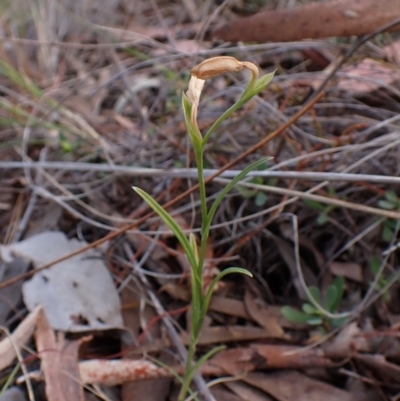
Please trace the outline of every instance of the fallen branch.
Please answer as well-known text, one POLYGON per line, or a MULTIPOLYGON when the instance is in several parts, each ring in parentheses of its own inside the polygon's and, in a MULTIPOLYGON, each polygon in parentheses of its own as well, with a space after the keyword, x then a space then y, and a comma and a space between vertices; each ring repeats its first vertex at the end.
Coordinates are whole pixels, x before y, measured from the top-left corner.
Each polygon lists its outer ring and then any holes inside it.
MULTIPOLYGON (((239 41, 248 42, 254 41, 259 42, 274 41, 278 42, 299 40, 307 38, 319 38, 339 36, 365 35, 378 29, 382 26, 400 17, 400 0, 338 0, 322 3, 314 3, 291 9, 284 9, 257 13, 253 16, 240 19, 220 27, 212 32, 212 38, 235 42, 239 41)), ((391 28, 399 30, 399 26, 391 28)))

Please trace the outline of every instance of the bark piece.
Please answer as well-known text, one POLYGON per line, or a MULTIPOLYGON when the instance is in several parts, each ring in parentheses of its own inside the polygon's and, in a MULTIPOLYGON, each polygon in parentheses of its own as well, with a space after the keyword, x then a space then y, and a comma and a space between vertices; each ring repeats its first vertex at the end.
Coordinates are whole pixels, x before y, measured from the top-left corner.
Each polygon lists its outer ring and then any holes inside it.
POLYGON ((321 38, 335 36, 347 36, 367 34, 400 17, 400 0, 339 0, 321 3, 314 3, 291 9, 284 9, 272 11, 261 12, 249 17, 237 20, 215 30, 212 34, 213 38, 231 42, 242 41, 246 42, 253 41, 259 42, 274 41, 278 42, 299 40, 307 38, 321 38))

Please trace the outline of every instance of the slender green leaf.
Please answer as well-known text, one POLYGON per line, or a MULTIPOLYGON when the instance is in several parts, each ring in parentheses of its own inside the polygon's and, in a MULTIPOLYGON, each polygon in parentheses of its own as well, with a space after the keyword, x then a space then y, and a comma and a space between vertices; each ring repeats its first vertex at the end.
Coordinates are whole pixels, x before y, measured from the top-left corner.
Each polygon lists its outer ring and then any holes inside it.
POLYGON ((270 160, 270 158, 264 158, 251 164, 242 171, 227 184, 218 195, 211 206, 208 213, 207 220, 207 229, 211 225, 214 215, 219 205, 227 194, 232 190, 237 183, 245 177, 248 173, 256 168, 267 160, 270 160))
POLYGON ((146 202, 159 216, 175 235, 182 246, 189 260, 190 265, 194 268, 196 267, 196 259, 193 253, 188 239, 176 221, 161 207, 151 196, 141 189, 137 187, 132 187, 146 202))
POLYGON ((238 101, 222 114, 213 124, 205 135, 203 141, 203 147, 206 144, 211 136, 216 130, 221 123, 225 120, 234 112, 242 106, 247 102, 253 97, 259 93, 266 87, 273 77, 275 72, 272 72, 261 77, 254 83, 249 82, 249 84, 244 91, 238 101))
POLYGON ((189 375, 190 375, 190 379, 191 381, 193 377, 196 372, 200 369, 201 365, 217 353, 226 348, 226 346, 218 346, 213 348, 204 355, 197 360, 197 361, 192 368, 189 375))
POLYGON ((231 267, 224 270, 217 275, 211 282, 204 299, 202 314, 205 315, 207 311, 208 307, 210 301, 216 284, 225 276, 229 274, 237 273, 244 274, 248 276, 252 277, 252 274, 247 270, 242 268, 236 267, 231 267))
POLYGON ((289 306, 285 306, 281 308, 281 312, 284 317, 289 321, 295 323, 303 324, 308 322, 307 321, 310 319, 310 315, 304 312, 299 311, 289 306))
POLYGON ((272 72, 267 74, 266 74, 263 76, 259 78, 258 78, 254 86, 255 86, 255 91, 256 91, 253 96, 257 94, 266 88, 266 87, 273 78, 275 74, 275 71, 272 72))
POLYGON ((252 98, 253 97, 257 95, 263 90, 265 89, 265 88, 272 79, 274 77, 275 71, 273 72, 265 75, 257 79, 255 83, 250 83, 246 88, 242 95, 241 99, 242 99, 246 102, 252 98))
POLYGON ((0 391, 0 399, 2 396, 12 384, 14 381, 14 380, 20 369, 20 365, 21 364, 17 363, 11 372, 8 376, 1 390, 0 391))
POLYGON ((203 141, 203 146, 204 148, 209 139, 214 132, 215 132, 219 125, 244 104, 245 104, 248 99, 245 101, 244 99, 240 98, 238 101, 227 110, 217 119, 204 136, 203 141))
MULTIPOLYGON (((151 358, 152 362, 167 370, 179 383, 183 384, 184 380, 184 378, 179 375, 175 369, 171 368, 172 367, 159 360, 154 358, 151 358)), ((189 389, 187 390, 191 396, 194 396, 194 392, 191 388, 187 388, 189 389)), ((200 401, 199 400, 196 396, 194 399, 198 401, 200 401)))

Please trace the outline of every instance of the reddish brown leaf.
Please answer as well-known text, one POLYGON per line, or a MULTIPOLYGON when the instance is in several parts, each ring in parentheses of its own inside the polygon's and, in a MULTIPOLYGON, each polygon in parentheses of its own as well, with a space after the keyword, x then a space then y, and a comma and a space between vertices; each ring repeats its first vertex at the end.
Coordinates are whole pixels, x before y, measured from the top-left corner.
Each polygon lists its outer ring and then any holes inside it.
POLYGON ((383 87, 392 85, 399 80, 399 74, 397 69, 380 61, 376 61, 372 59, 367 58, 355 64, 347 66, 341 71, 349 77, 341 76, 338 82, 338 88, 343 91, 359 96, 379 89, 383 87))
POLYGON ((362 268, 358 263, 345 262, 332 262, 329 266, 331 273, 337 276, 342 276, 360 283, 363 283, 362 268))
MULTIPOLYGON (((221 326, 205 327, 201 332, 199 340, 199 345, 218 344, 227 342, 238 341, 249 341, 253 340, 260 339, 272 338, 271 334, 267 332, 264 328, 261 328, 249 326, 242 326, 236 325, 234 326, 221 326)), ((185 335, 183 342, 187 344, 188 340, 185 335)))
POLYGON ((257 388, 261 389, 280 401, 333 401, 363 401, 358 397, 353 394, 323 382, 311 378, 299 372, 293 371, 285 371, 267 374, 261 373, 251 373, 243 379, 246 383, 250 384, 257 388))
POLYGON ((248 289, 245 294, 245 306, 247 311, 254 321, 256 321, 260 326, 264 327, 267 332, 272 336, 270 337, 280 338, 284 337, 284 332, 272 310, 268 308, 268 306, 259 299, 255 300, 253 296, 248 289))

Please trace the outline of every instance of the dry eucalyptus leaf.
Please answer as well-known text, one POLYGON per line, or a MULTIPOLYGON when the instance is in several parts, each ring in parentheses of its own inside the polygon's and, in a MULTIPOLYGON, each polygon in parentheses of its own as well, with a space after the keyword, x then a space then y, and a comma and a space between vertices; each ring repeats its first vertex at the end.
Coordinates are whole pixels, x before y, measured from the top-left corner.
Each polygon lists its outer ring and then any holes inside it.
MULTIPOLYGON (((16 306, 20 301, 22 294, 21 289, 22 285, 21 281, 20 281, 4 288, 0 289, 0 325, 4 325, 6 321, 7 317, 11 310, 15 310, 16 306)), ((4 263, 0 264, 0 281, 4 282, 14 278, 26 272, 29 268, 29 264, 24 260, 20 258, 16 258, 10 263, 4 263)))
POLYGON ((25 395, 22 390, 21 390, 17 387, 11 387, 3 393, 0 397, 0 401, 27 401, 27 399, 25 395))
MULTIPOLYGON (((76 332, 97 329, 106 329, 114 327, 121 327, 123 323, 120 310, 120 300, 109 271, 99 252, 93 249, 87 251, 56 264, 45 270, 37 273, 23 285, 23 300, 30 311, 40 304, 45 311, 50 323, 51 327, 55 329, 76 332)), ((21 257, 31 262, 36 269, 88 244, 75 238, 70 240, 61 232, 44 232, 21 242, 7 246, 0 246, 0 253, 4 260, 11 260, 15 257, 21 257)))
POLYGON ((364 282, 363 281, 362 267, 359 264, 350 262, 337 262, 333 261, 329 266, 330 272, 337 276, 342 276, 360 283, 364 282))
POLYGON ((338 82, 338 88, 348 93, 359 96, 387 86, 391 86, 399 83, 399 76, 397 68, 381 62, 376 61, 369 58, 367 58, 354 65, 350 65, 345 67, 342 72, 348 75, 340 78, 338 82))

